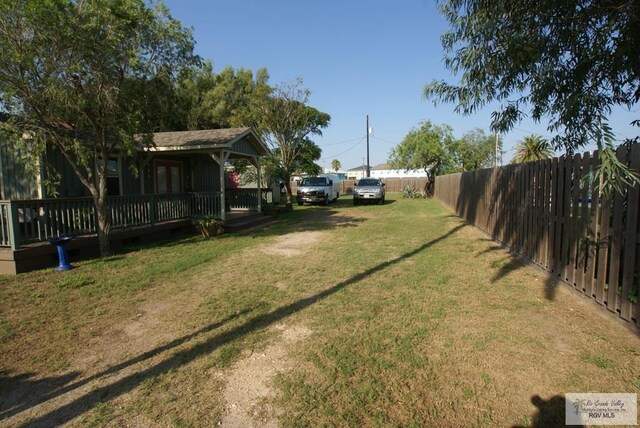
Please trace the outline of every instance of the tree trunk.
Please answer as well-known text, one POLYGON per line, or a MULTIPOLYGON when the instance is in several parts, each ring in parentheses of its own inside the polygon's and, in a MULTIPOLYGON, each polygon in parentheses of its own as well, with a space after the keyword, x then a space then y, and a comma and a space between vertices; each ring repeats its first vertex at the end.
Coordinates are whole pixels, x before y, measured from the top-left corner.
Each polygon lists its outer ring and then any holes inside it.
POLYGON ((286 194, 287 195, 286 200, 286 208, 288 209, 292 209, 293 207, 293 199, 291 187, 291 182, 290 180, 286 180, 284 184, 285 184, 286 194))
POLYGON ((97 218, 97 231, 100 253, 103 257, 112 255, 112 251, 110 241, 110 233, 111 225, 109 217, 106 196, 106 174, 101 174, 98 178, 98 185, 96 190, 93 194, 97 218))
POLYGON ((112 255, 112 251, 110 243, 110 231, 111 225, 108 216, 106 200, 101 200, 103 201, 96 200, 95 203, 97 215, 97 230, 99 246, 101 256, 108 256, 112 255))

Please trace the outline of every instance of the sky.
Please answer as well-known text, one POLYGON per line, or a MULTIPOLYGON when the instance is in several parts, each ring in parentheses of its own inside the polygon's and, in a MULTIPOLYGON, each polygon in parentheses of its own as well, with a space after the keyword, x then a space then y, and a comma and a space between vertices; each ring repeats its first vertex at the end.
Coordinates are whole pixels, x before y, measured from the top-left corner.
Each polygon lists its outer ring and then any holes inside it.
MULTIPOLYGON (((194 0, 164 0, 172 16, 192 29, 196 44, 195 53, 214 64, 214 70, 219 72, 226 66, 256 70, 262 67, 267 67, 272 85, 291 82, 298 78, 303 78, 303 86, 311 91, 310 105, 331 115, 331 121, 321 137, 312 138, 322 149, 322 157, 318 163, 328 169, 333 159, 338 159, 344 170, 360 166, 366 161, 366 116, 372 129, 369 141, 371 166, 386 162, 391 149, 400 143, 409 131, 427 119, 436 124, 449 124, 456 138, 477 127, 490 134, 491 106, 472 116, 457 115, 452 104, 435 105, 422 97, 424 85, 435 79, 455 83, 459 80, 445 68, 440 37, 449 27, 438 11, 435 0, 369 1, 240 0, 226 1, 194 0)), ((515 144, 525 136, 535 134, 550 138, 546 125, 526 119, 507 134, 501 135, 504 145, 503 163, 508 163, 513 156, 515 144)), ((637 135, 637 131, 628 125, 638 114, 617 109, 611 119, 616 136, 621 139, 637 135)))

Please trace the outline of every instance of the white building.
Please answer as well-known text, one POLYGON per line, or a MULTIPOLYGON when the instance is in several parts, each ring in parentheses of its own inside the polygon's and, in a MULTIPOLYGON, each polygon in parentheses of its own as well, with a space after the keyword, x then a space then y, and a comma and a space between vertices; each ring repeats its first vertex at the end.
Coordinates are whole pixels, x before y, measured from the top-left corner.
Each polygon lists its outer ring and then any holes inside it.
MULTIPOLYGON (((406 171, 403 169, 391 169, 385 162, 374 166, 370 168, 370 176, 382 179, 389 178, 410 178, 427 177, 427 173, 423 169, 419 169, 406 171)), ((366 166, 360 166, 358 167, 347 170, 347 179, 359 179, 366 175, 366 166)))

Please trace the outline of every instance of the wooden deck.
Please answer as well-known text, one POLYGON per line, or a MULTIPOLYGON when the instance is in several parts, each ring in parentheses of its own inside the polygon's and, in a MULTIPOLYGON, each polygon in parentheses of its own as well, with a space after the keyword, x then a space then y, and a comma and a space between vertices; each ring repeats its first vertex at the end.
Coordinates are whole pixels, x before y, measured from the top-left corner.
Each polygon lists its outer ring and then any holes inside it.
MULTIPOLYGON (((58 266, 58 259, 56 247, 46 242, 28 243, 15 250, 8 248, 0 248, 0 274, 17 274, 39 269, 52 268, 58 266)), ((111 233, 111 242, 113 250, 117 252, 126 246, 139 243, 166 240, 176 236, 184 236, 190 234, 195 234, 191 221, 186 219, 158 223, 153 225, 134 227, 124 230, 116 230, 111 233)), ((248 230, 267 224, 272 218, 263 214, 250 211, 232 211, 227 214, 225 229, 226 233, 248 230)), ((79 260, 99 257, 99 249, 97 235, 80 235, 66 245, 71 263, 79 260)))

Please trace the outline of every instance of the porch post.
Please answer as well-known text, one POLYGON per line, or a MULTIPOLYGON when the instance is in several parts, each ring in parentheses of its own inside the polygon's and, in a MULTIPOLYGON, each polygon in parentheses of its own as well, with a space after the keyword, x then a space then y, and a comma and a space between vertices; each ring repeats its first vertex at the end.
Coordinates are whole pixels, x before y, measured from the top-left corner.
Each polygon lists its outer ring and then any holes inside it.
POLYGON ((220 151, 219 154, 214 152, 210 154, 213 159, 219 166, 220 194, 221 208, 220 206, 221 214, 221 219, 224 220, 226 219, 225 186, 224 165, 228 159, 230 152, 220 151))
POLYGON ((257 212, 262 212, 261 206, 262 198, 262 193, 261 174, 260 161, 258 157, 254 157, 254 162, 257 172, 257 185, 258 189, 257 192, 258 196, 257 203, 257 212))
MULTIPOLYGON (((140 194, 143 195, 145 194, 145 177, 144 175, 146 166, 148 165, 151 160, 153 156, 151 155, 147 155, 147 156, 142 158, 142 159, 139 163, 139 170, 138 170, 140 185, 140 194)), ((151 171, 152 177, 152 183, 153 181, 153 177, 154 171, 151 171)))
POLYGON ((19 249, 21 239, 20 234, 19 219, 18 206, 13 202, 9 200, 8 207, 8 220, 7 224, 9 231, 9 237, 12 251, 19 249))

